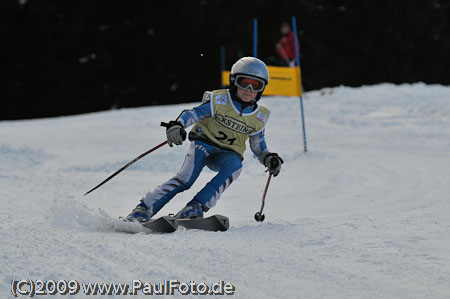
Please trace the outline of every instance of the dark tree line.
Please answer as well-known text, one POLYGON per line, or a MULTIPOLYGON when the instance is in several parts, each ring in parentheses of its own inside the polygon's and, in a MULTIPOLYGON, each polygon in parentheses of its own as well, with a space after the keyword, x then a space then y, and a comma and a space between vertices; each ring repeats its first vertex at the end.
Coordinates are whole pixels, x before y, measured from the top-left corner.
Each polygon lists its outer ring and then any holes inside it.
POLYGON ((163 1, 141 0, 126 1, 100 0, 1 0, 0 5, 0 42, 3 54, 0 59, 2 70, 6 77, 1 84, 0 119, 30 118, 81 113, 114 108, 198 101, 204 91, 220 88, 220 46, 225 45, 227 68, 242 55, 252 55, 253 18, 259 18, 259 58, 272 63, 277 62, 274 45, 280 37, 279 26, 282 21, 290 21, 291 16, 296 16, 299 30, 303 83, 306 90, 342 85, 355 86, 385 82, 401 83, 418 82, 450 84, 450 2, 441 0, 336 0, 260 1, 210 0, 163 1))

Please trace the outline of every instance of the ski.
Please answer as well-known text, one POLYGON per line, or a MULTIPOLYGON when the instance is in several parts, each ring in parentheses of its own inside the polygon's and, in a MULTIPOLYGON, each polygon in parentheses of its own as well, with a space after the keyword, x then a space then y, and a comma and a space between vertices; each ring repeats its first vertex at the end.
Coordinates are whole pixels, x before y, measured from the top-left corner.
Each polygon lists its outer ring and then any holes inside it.
POLYGON ((162 216, 162 217, 142 223, 141 224, 145 227, 150 229, 156 232, 166 233, 170 233, 176 231, 178 227, 178 224, 176 220, 177 219, 172 216, 162 216))
POLYGON ((128 221, 124 218, 120 217, 120 219, 127 223, 132 224, 137 227, 133 228, 129 227, 116 226, 116 230, 126 232, 139 232, 138 226, 144 227, 150 229, 154 232, 159 233, 171 233, 176 231, 179 226, 184 227, 186 229, 195 229, 209 231, 227 231, 229 227, 229 221, 228 217, 220 215, 213 215, 209 217, 205 218, 181 219, 176 218, 171 215, 167 216, 163 216, 143 223, 137 222, 128 221))
POLYGON ((176 231, 178 227, 178 224, 173 216, 163 216, 163 217, 152 219, 147 222, 128 221, 123 217, 118 217, 121 221, 114 224, 114 229, 119 232, 138 233, 143 231, 142 228, 147 228, 151 230, 156 233, 170 233, 176 231))
POLYGON ((212 216, 205 218, 182 219, 176 219, 176 222, 181 226, 187 229, 196 229, 210 231, 227 231, 229 227, 229 221, 228 217, 220 215, 212 215, 212 216))

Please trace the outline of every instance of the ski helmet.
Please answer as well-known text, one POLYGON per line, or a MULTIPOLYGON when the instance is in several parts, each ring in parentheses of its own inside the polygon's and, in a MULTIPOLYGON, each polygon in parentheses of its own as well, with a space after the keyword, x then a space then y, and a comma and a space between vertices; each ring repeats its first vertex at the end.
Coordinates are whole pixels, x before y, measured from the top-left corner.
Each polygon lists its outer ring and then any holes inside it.
POLYGON ((259 59, 254 57, 244 57, 240 59, 232 66, 229 78, 230 86, 230 90, 233 97, 236 97, 237 93, 237 87, 235 83, 236 78, 240 75, 252 77, 262 80, 264 82, 264 86, 262 90, 258 92, 257 96, 254 100, 258 101, 263 93, 265 87, 269 82, 269 73, 267 67, 265 63, 259 59))

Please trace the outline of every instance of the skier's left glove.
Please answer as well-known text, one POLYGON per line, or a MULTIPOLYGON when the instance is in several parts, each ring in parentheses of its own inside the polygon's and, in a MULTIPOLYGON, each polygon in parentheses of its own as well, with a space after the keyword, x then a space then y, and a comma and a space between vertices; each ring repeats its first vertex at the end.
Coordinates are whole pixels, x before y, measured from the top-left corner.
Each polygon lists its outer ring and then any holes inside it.
POLYGON ((263 163, 268 169, 269 173, 273 174, 275 177, 280 173, 282 164, 285 162, 279 157, 277 153, 266 153, 263 158, 263 163))
POLYGON ((175 121, 171 121, 167 124, 166 129, 167 141, 169 146, 172 148, 173 144, 178 145, 182 145, 183 141, 186 140, 186 132, 180 122, 175 121))

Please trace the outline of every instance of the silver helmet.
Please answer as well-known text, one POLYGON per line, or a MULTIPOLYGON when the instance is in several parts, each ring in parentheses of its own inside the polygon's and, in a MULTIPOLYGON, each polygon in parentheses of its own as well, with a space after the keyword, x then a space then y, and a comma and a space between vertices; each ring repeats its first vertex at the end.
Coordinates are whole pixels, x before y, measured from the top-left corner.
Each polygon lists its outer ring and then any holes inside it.
POLYGON ((243 57, 236 62, 231 69, 230 78, 231 80, 231 76, 235 76, 239 74, 253 76, 261 79, 265 81, 266 85, 269 83, 269 73, 265 63, 259 59, 254 57, 243 57))
MULTIPOLYGON (((237 86, 236 88, 235 81, 237 76, 242 75, 250 76, 258 78, 265 82, 264 87, 269 83, 269 73, 267 67, 265 63, 259 59, 254 57, 244 57, 240 59, 232 66, 229 78, 231 94, 235 96, 237 91, 237 86)), ((263 92, 263 90, 257 94, 256 100, 259 100, 263 92)))

